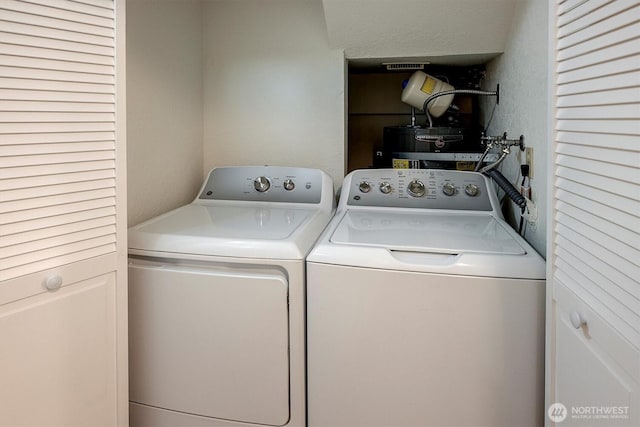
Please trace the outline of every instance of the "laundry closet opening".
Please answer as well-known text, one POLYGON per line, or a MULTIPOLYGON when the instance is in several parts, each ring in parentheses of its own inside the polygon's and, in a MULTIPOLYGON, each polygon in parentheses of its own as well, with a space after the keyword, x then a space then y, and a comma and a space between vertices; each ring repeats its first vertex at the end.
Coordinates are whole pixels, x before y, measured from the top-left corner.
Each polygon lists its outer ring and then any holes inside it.
POLYGON ((435 64, 423 61, 401 61, 397 60, 351 60, 348 65, 347 98, 347 172, 365 168, 428 168, 472 170, 484 149, 480 138, 487 125, 485 117, 491 114, 482 114, 482 103, 479 95, 459 93, 455 94, 449 107, 436 118, 432 113, 431 124, 423 111, 401 100, 403 88, 416 72, 420 75, 415 77, 419 90, 430 91, 434 84, 442 84, 445 89, 466 90, 487 90, 485 79, 486 71, 484 64, 435 64))

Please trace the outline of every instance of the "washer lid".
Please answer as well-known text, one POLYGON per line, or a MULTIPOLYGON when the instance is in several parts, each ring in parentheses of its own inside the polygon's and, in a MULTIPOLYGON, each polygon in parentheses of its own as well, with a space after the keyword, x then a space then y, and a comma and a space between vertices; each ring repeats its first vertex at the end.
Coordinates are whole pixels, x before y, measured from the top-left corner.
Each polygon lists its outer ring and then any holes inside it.
POLYGON ((350 211, 346 212, 329 240, 335 244, 382 247, 386 249, 408 251, 451 254, 474 253, 509 255, 523 255, 527 253, 506 229, 504 224, 489 214, 433 213, 410 213, 370 211, 350 211))
POLYGON ((128 234, 129 252, 142 251, 169 252, 182 254, 228 256, 276 259, 300 259, 304 256, 328 221, 329 215, 323 215, 318 209, 307 209, 296 207, 275 207, 267 205, 208 205, 190 204, 130 228, 128 234))

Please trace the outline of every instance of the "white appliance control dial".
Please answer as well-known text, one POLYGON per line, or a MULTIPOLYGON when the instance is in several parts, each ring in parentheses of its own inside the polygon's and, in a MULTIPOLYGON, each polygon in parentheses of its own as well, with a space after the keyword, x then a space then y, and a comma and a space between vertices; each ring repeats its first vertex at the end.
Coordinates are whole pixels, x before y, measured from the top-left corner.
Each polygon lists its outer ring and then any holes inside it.
POLYGON ((465 187, 465 193, 469 196, 473 197, 477 196, 479 191, 479 187, 475 184, 467 184, 465 187))
POLYGON ((442 192, 447 196, 451 196, 455 195, 455 185, 449 182, 447 182, 443 185, 442 190, 442 192))
POLYGON ((290 191, 294 189, 295 188, 295 184, 293 180, 291 179, 287 179, 283 182, 283 186, 285 190, 290 191))
POLYGON ((262 192, 266 192, 270 188, 271 184, 268 178, 264 176, 261 176, 254 179, 254 186, 255 190, 262 193, 262 192))
POLYGON ((379 189, 383 194, 387 194, 391 193, 392 189, 393 189, 391 184, 390 183, 385 181, 386 182, 381 182, 379 185, 379 189))
POLYGON ((407 188, 409 194, 414 197, 422 197, 425 195, 426 189, 425 191, 425 186, 423 182, 417 179, 413 179, 409 184, 407 188))
POLYGON ((371 185, 367 182, 365 181, 361 181, 358 187, 361 193, 369 193, 371 189, 371 185))

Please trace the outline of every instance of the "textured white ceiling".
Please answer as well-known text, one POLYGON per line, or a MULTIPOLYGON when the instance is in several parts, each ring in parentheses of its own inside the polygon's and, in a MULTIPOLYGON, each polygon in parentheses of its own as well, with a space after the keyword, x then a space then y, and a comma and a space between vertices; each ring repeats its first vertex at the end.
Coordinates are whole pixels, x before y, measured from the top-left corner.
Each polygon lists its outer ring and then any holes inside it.
POLYGON ((436 62, 443 62, 442 57, 457 58, 456 62, 465 62, 465 57, 469 58, 469 62, 478 62, 478 58, 487 58, 503 52, 509 32, 515 5, 519 0, 323 0, 323 4, 329 41, 332 48, 344 49, 346 57, 350 59, 383 58, 422 58, 436 62))

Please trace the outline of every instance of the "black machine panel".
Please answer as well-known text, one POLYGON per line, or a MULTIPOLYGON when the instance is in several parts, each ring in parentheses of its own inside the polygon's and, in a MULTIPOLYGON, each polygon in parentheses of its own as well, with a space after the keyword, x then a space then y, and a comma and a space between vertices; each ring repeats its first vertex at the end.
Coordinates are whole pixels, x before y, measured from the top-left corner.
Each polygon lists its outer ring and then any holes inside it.
POLYGON ((376 153, 376 167, 381 168, 418 169, 422 168, 455 169, 469 170, 473 169, 475 161, 479 159, 483 148, 480 142, 480 134, 468 128, 413 126, 390 126, 384 128, 383 139, 383 150, 376 153))

